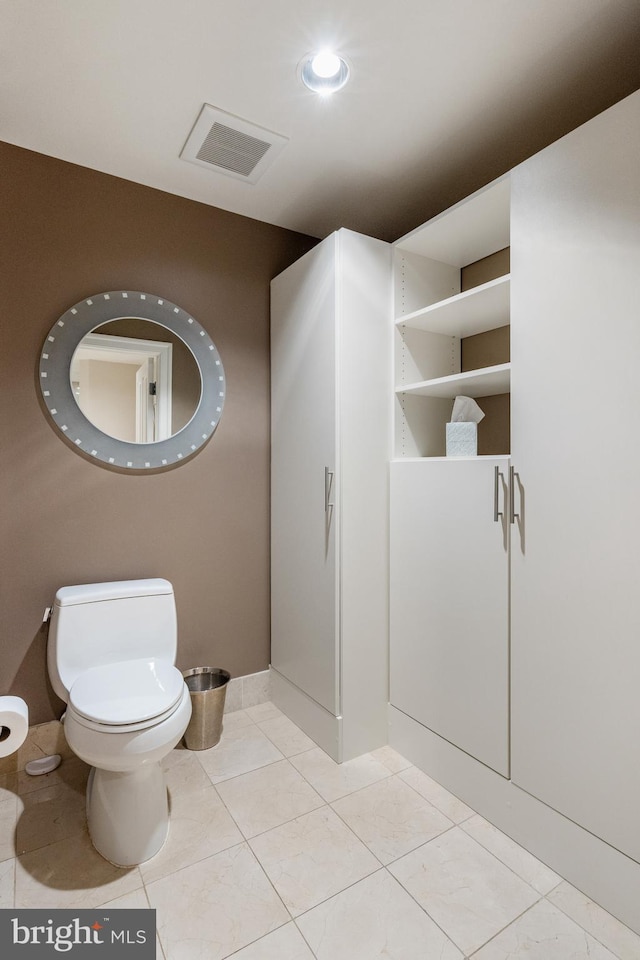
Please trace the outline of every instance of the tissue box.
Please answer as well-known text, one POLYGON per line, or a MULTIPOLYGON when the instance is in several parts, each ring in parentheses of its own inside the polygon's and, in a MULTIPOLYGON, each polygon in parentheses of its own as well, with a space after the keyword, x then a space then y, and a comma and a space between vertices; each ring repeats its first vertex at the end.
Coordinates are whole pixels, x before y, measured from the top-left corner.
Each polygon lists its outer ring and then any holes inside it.
POLYGON ((477 424, 474 422, 461 422, 450 422, 446 424, 446 455, 449 457, 477 456, 477 424))

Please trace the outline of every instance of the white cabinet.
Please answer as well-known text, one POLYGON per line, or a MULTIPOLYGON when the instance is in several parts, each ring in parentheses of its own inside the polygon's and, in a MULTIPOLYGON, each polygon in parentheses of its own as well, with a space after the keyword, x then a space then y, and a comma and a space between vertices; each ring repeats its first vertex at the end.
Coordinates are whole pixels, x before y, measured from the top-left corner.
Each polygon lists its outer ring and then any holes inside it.
MULTIPOLYGON (((640 561, 640 445, 637 440, 640 389, 640 91, 558 141, 510 172, 510 276, 486 278, 467 299, 456 290, 449 266, 460 261, 422 241, 438 223, 460 225, 467 204, 461 204, 396 245, 396 348, 395 441, 391 502, 391 745, 590 896, 640 933, 640 561), (511 420, 509 447, 490 451, 510 456, 454 462, 443 458, 443 424, 453 388, 463 394, 458 340, 468 329, 467 309, 480 318, 484 298, 502 296, 510 286, 511 348, 511 420), (501 558, 486 515, 491 473, 497 465, 511 482, 500 480, 499 512, 508 514, 501 558), (504 643, 505 609, 509 609, 510 642, 504 643)), ((484 369, 489 383, 507 371, 484 369)), ((464 241, 475 232, 472 224, 459 235, 464 241)), ((498 303, 491 306, 492 316, 504 316, 498 303)))
POLYGON ((509 774, 508 732, 509 666, 508 583, 508 519, 503 508, 506 490, 505 459, 490 458, 451 460, 428 460, 395 461, 391 467, 391 702, 422 724, 503 775, 509 774))
POLYGON ((518 374, 513 396, 513 463, 520 479, 516 508, 522 517, 512 544, 512 764, 514 783, 640 862, 640 447, 638 436, 640 390, 640 93, 636 93, 524 163, 512 173, 513 309, 513 361, 518 374))
POLYGON ((349 759, 387 742, 388 661, 388 478, 390 368, 388 322, 390 307, 391 248, 386 244, 343 229, 327 238, 272 282, 271 345, 272 377, 272 687, 274 700, 336 760, 349 759))
POLYGON ((507 495, 509 467, 509 348, 510 280, 508 268, 510 185, 506 177, 400 240, 394 248, 395 323, 395 457, 391 467, 390 704, 504 776, 509 774, 509 531, 507 495), (445 458, 445 429, 456 395, 476 397, 487 416, 479 425, 479 457, 445 458))

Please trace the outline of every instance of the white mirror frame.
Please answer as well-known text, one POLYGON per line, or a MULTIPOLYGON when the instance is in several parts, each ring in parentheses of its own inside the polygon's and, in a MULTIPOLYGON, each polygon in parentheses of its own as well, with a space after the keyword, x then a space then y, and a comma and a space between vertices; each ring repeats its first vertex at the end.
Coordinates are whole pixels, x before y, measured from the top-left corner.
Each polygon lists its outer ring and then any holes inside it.
POLYGON ((188 459, 200 450, 213 434, 221 417, 226 393, 224 369, 218 352, 211 338, 195 319, 175 304, 154 295, 132 291, 110 291, 82 300, 67 310, 57 321, 48 334, 41 353, 39 368, 39 380, 43 401, 55 427, 69 444, 106 467, 126 472, 167 469, 188 459), (102 432, 84 416, 73 395, 70 374, 71 359, 84 336, 106 323, 123 318, 139 318, 158 324, 177 335, 191 350, 198 366, 201 379, 201 392, 199 405, 190 421, 176 434, 165 440, 141 444, 119 440, 102 432))

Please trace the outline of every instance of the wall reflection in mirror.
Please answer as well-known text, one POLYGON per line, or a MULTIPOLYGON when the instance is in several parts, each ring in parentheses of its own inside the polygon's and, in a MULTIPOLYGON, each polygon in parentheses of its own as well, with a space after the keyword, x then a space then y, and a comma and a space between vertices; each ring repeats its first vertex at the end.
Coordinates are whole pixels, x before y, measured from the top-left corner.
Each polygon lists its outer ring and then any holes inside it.
POLYGON ((182 339, 167 328, 150 320, 138 318, 122 318, 101 325, 82 338, 72 357, 70 376, 73 395, 83 415, 104 433, 116 439, 134 443, 152 443, 167 439, 176 434, 187 425, 198 408, 202 389, 199 367, 192 352, 182 339))

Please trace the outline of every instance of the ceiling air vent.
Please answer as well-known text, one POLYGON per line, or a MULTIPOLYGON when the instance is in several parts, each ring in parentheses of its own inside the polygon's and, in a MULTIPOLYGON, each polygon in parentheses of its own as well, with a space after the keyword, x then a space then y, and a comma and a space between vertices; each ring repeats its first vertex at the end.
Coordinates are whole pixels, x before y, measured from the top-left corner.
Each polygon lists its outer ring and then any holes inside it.
POLYGON ((256 182, 288 142, 287 138, 222 111, 208 104, 204 104, 192 131, 180 155, 183 159, 223 174, 251 183, 256 182))

